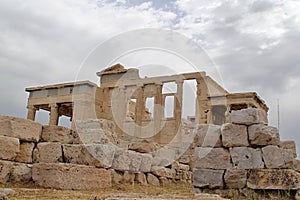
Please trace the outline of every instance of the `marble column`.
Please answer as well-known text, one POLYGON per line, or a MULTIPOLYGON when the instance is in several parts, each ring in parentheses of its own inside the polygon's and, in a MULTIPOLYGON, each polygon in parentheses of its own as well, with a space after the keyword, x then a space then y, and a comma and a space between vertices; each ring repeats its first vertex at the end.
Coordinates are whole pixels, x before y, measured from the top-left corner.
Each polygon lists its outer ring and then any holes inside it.
POLYGON ((49 125, 58 125, 58 118, 59 120, 58 111, 58 106, 55 102, 54 104, 50 104, 50 116, 49 125))

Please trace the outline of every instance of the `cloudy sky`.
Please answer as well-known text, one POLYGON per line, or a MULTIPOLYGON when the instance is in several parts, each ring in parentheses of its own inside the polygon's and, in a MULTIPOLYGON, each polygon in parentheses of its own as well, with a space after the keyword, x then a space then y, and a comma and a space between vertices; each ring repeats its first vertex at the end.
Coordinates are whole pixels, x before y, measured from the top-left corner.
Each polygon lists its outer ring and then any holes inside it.
MULTIPOLYGON (((280 130, 282 138, 297 140, 298 155, 300 152, 300 135, 299 131, 300 107, 298 103, 300 98, 300 1, 296 0, 194 0, 172 0, 168 1, 124 0, 113 1, 107 0, 83 0, 79 1, 69 0, 29 0, 25 1, 13 0, 0 0, 0 85, 2 93, 0 101, 0 115, 26 116, 26 95, 25 87, 72 81, 76 79, 78 72, 83 61, 96 46, 112 37, 125 32, 145 28, 155 28, 175 31, 191 39, 203 48, 215 64, 223 80, 223 85, 229 92, 255 91, 264 99, 270 108, 270 125, 277 126, 277 98, 280 104, 280 130)), ((97 77, 92 73, 90 79, 97 82, 97 77)))

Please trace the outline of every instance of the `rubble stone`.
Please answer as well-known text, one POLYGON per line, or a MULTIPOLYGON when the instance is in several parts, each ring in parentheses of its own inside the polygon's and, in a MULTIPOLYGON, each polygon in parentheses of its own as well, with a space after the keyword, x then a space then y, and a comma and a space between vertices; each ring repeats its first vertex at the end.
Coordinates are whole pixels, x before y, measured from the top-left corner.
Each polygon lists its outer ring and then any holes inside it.
POLYGON ((256 149, 248 147, 234 147, 230 149, 230 153, 234 167, 245 169, 263 168, 264 166, 264 164, 262 158, 262 154, 260 149, 256 149))
POLYGON ((173 169, 171 169, 159 166, 153 166, 151 170, 153 174, 159 177, 174 178, 176 173, 177 172, 173 169))
POLYGON ((160 184, 159 179, 157 177, 150 173, 147 173, 147 181, 149 185, 159 186, 160 184))
POLYGON ((217 125, 207 124, 199 124, 198 126, 197 124, 196 132, 194 140, 194 144, 199 147, 220 147, 222 146, 221 135, 221 127, 217 125))
POLYGON ((254 169, 250 171, 250 174, 247 183, 247 187, 248 187, 252 189, 257 189, 288 190, 296 190, 300 189, 300 173, 297 172, 291 169, 254 169))
POLYGON ((244 188, 246 186, 247 178, 247 171, 243 169, 233 168, 229 169, 227 169, 224 176, 224 180, 227 188, 237 189, 244 188))
POLYGON ((17 155, 15 159, 16 162, 27 163, 32 163, 33 159, 33 150, 35 146, 35 144, 31 142, 22 142, 20 145, 20 151, 17 155))
POLYGON ((247 108, 249 109, 235 110, 231 111, 231 123, 238 124, 248 125, 257 124, 268 124, 267 113, 263 110, 258 109, 254 108, 247 108))
POLYGON ((6 160, 10 160, 13 161, 16 157, 20 150, 20 146, 19 139, 5 136, 0 136, 0 159, 6 160))
POLYGON ((227 123, 225 124, 223 124, 221 130, 222 136, 222 140, 223 146, 228 147, 247 146, 249 146, 248 140, 247 127, 243 125, 239 125, 227 123))
POLYGON ((221 170, 203 169, 194 169, 193 172, 193 184, 195 187, 206 188, 214 189, 215 188, 223 188, 224 186, 223 178, 224 172, 226 170, 221 170))
POLYGON ((293 164, 293 154, 292 150, 288 149, 283 149, 278 147, 278 146, 271 145, 263 148, 262 149, 263 157, 265 164, 267 168, 292 168, 293 164))
POLYGON ((5 136, 14 137, 19 139, 23 141, 33 142, 37 142, 39 141, 42 129, 42 125, 40 123, 25 119, 16 117, 2 116, 0 116, 0 135, 5 136))
POLYGON ((196 148, 195 149, 195 166, 193 167, 205 169, 203 168, 210 169, 224 169, 231 168, 232 166, 229 151, 223 148, 206 148, 198 147, 196 148))
POLYGON ((258 124, 260 125, 253 125, 248 127, 249 140, 251 145, 254 146, 258 146, 275 145, 279 145, 280 141, 278 129, 274 127, 262 125, 263 124, 258 124))
POLYGON ((39 163, 33 165, 32 170, 32 177, 34 182, 39 186, 46 188, 78 190, 92 190, 111 187, 111 175, 110 171, 105 169, 88 166, 75 165, 71 164, 53 163, 39 163))
POLYGON ((47 142, 42 142, 44 143, 39 143, 38 142, 37 147, 34 151, 34 161, 40 163, 54 163, 61 162, 62 160, 62 147, 60 143, 56 142, 57 143, 47 142))
POLYGON ((140 184, 143 185, 147 185, 148 184, 147 181, 146 175, 143 173, 136 173, 135 177, 135 181, 140 184))

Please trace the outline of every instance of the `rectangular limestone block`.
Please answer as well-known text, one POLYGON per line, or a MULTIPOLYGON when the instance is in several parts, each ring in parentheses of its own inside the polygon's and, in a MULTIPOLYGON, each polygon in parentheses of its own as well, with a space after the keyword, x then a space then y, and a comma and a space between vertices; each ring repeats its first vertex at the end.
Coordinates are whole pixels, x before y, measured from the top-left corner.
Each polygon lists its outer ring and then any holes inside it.
POLYGON ((258 109, 254 108, 246 108, 248 109, 236 110, 231 111, 231 116, 230 114, 231 122, 231 123, 238 124, 246 125, 259 124, 263 124, 267 125, 268 124, 267 113, 263 110, 258 109))
POLYGON ((72 144, 76 136, 75 132, 68 128, 60 126, 56 126, 52 125, 51 126, 47 125, 44 125, 42 130, 41 139, 44 142, 59 142, 63 144, 72 144))
POLYGON ((250 174, 247 183, 247 187, 251 188, 252 189, 262 189, 267 190, 265 189, 274 190, 299 190, 300 188, 300 173, 296 172, 295 170, 289 169, 254 169, 249 172, 251 173, 250 174))
POLYGON ((222 189, 224 186, 223 177, 225 170, 221 170, 205 169, 193 169, 193 183, 194 187, 203 188, 207 188, 211 189, 220 188, 222 189))
POLYGON ((89 165, 99 167, 107 168, 111 167, 115 152, 115 147, 111 144, 91 144, 85 145, 81 144, 77 145, 71 144, 63 144, 63 154, 65 162, 76 164, 89 165))
POLYGON ((224 176, 224 180, 227 188, 236 189, 240 189, 246 187, 247 177, 247 170, 243 169, 233 168, 229 168, 231 169, 227 169, 224 176))
POLYGON ((0 159, 14 161, 14 160, 19 152, 20 152, 20 144, 19 139, 11 137, 4 136, 0 136, 0 159))
POLYGON ((262 148, 263 157, 265 164, 267 168, 292 168, 293 166, 293 159, 294 159, 292 150, 288 149, 283 149, 278 147, 278 146, 277 146, 272 145, 262 148))
POLYGON ((297 171, 298 172, 300 172, 300 160, 296 159, 294 159, 293 162, 293 169, 297 171))
POLYGON ((13 168, 13 163, 9 161, 4 161, 0 160, 0 183, 4 183, 8 182, 13 168))
POLYGON ((249 139, 251 146, 258 146, 275 145, 279 145, 280 143, 280 139, 279 132, 277 128, 260 124, 256 125, 253 125, 248 127, 248 131, 249 139))
POLYGON ((296 145, 295 141, 291 140, 287 140, 285 141, 280 141, 280 142, 279 146, 284 149, 288 149, 292 150, 294 158, 298 157, 297 156, 296 145))
POLYGON ((20 147, 20 151, 17 155, 15 159, 16 162, 25 163, 32 163, 33 161, 33 152, 35 145, 33 142, 21 142, 20 147))
POLYGON ((37 148, 35 148, 33 154, 33 158, 34 162, 41 163, 54 163, 61 162, 62 160, 62 147, 60 143, 56 142, 57 143, 47 142, 37 143, 37 148))
POLYGON ((225 169, 230 168, 233 166, 232 165, 229 152, 227 149, 221 148, 208 148, 196 147, 195 150, 195 168, 199 168, 205 169, 203 168, 212 169, 225 169))
POLYGON ((264 167, 264 163, 262 159, 262 154, 260 149, 256 149, 248 147, 232 147, 234 148, 230 148, 230 153, 234 167, 244 169, 249 169, 262 168, 264 167))
POLYGON ((198 124, 195 130, 195 135, 194 142, 195 146, 202 147, 220 147, 222 146, 221 135, 221 127, 217 125, 205 124, 198 124))
POLYGON ((33 142, 37 142, 41 139, 40 138, 42 130, 42 126, 40 123, 25 119, 16 117, 0 116, 0 135, 18 138, 19 139, 23 141, 33 142))
POLYGON ((39 186, 46 188, 60 189, 79 190, 93 190, 111 187, 111 175, 110 171, 105 169, 88 166, 58 163, 40 163, 36 164, 33 164, 32 171, 32 178, 35 183, 39 186))
POLYGON ((248 139, 247 126, 243 125, 232 124, 230 123, 225 123, 227 124, 223 124, 221 129, 222 139, 223 146, 228 147, 247 146, 249 146, 248 139))

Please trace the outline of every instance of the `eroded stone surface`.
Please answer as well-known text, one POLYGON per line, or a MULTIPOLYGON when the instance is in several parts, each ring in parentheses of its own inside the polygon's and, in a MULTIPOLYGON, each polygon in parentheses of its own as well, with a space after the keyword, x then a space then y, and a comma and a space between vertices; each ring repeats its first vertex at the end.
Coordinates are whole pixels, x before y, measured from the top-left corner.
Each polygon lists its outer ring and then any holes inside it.
POLYGON ((20 144, 19 139, 5 136, 0 136, 0 159, 7 160, 9 160, 13 161, 16 157, 17 155, 20 151, 20 144))
POLYGON ((28 182, 32 181, 32 165, 28 164, 18 163, 13 163, 12 171, 11 172, 10 181, 16 183, 24 182, 28 182))
POLYGON ((148 184, 156 186, 159 186, 160 184, 159 179, 157 177, 150 173, 146 173, 148 174, 146 175, 148 184))
POLYGON ((0 183, 4 183, 8 182, 13 168, 13 163, 9 161, 4 161, 0 160, 0 183))
POLYGON ((75 165, 71 164, 53 163, 52 164, 48 163, 39 163, 33 165, 32 170, 32 177, 34 182, 39 186, 47 188, 62 189, 92 190, 94 189, 98 189, 111 187, 111 174, 109 170, 87 166, 75 165))
POLYGON ((296 145, 295 141, 289 140, 285 140, 287 141, 280 141, 280 142, 279 146, 284 149, 288 149, 292 150, 294 158, 298 157, 297 156, 296 145))
POLYGON ((233 167, 231 163, 229 151, 223 148, 204 148, 198 147, 196 148, 195 149, 195 166, 193 167, 205 169, 203 168, 210 169, 225 169, 233 167))
POLYGON ((175 169, 170 169, 168 168, 155 166, 155 168, 154 166, 151 170, 153 174, 159 177, 174 178, 176 174, 176 173, 175 169))
POLYGON ((256 149, 248 147, 234 147, 230 149, 230 153, 234 167, 245 169, 249 169, 262 168, 264 167, 264 164, 262 158, 262 154, 260 149, 256 149))
POLYGON ((279 145, 280 141, 278 129, 274 127, 262 125, 260 124, 258 125, 253 125, 248 127, 249 140, 251 145, 256 146, 277 145, 279 145))
POLYGON ((271 145, 263 148, 262 149, 263 157, 265 164, 267 168, 292 168, 293 164, 293 154, 292 150, 288 149, 283 149, 278 147, 278 146, 271 145))
POLYGON ((16 117, 2 116, 0 116, 0 135, 18 138, 19 139, 23 141, 33 142, 37 142, 39 141, 42 129, 42 125, 40 123, 25 119, 16 117))
POLYGON ((254 169, 250 171, 250 174, 247 182, 247 186, 252 189, 262 189, 283 190, 296 190, 300 189, 300 173, 290 169, 254 169))
POLYGON ((194 140, 195 145, 199 147, 220 147, 222 146, 221 135, 221 127, 217 125, 205 124, 199 124, 198 126, 197 124, 196 132, 194 140))
POLYGON ((75 136, 74 131, 68 128, 60 126, 56 126, 52 125, 51 126, 47 125, 48 126, 44 125, 42 130, 41 139, 42 141, 47 142, 59 142, 63 144, 72 144, 75 138, 75 136))
POLYGON ((222 136, 222 140, 223 146, 228 147, 247 146, 249 146, 248 140, 247 127, 243 125, 239 125, 227 123, 228 124, 223 124, 221 130, 222 136))
POLYGON ((193 184, 195 187, 206 188, 211 188, 209 189, 218 188, 223 188, 224 186, 223 178, 224 172, 226 170, 221 170, 203 169, 194 169, 193 172, 193 184))
POLYGON ((268 124, 268 121, 266 112, 263 110, 253 108, 249 108, 247 109, 237 110, 233 110, 231 113, 231 122, 235 124, 251 125, 252 124, 268 124))
POLYGON ((54 163, 61 162, 62 160, 62 147, 60 143, 56 142, 55 143, 49 142, 42 142, 44 143, 39 143, 38 142, 37 147, 34 151, 34 160, 35 162, 44 163, 54 163))
POLYGON ((228 188, 235 188, 233 189, 244 188, 246 186, 247 178, 247 171, 243 169, 231 168, 232 169, 227 169, 224 176, 224 180, 227 187, 228 188))
POLYGON ((35 144, 31 142, 22 142, 20 145, 20 150, 15 159, 16 162, 27 163, 32 163, 33 159, 33 150, 35 146, 35 144))

